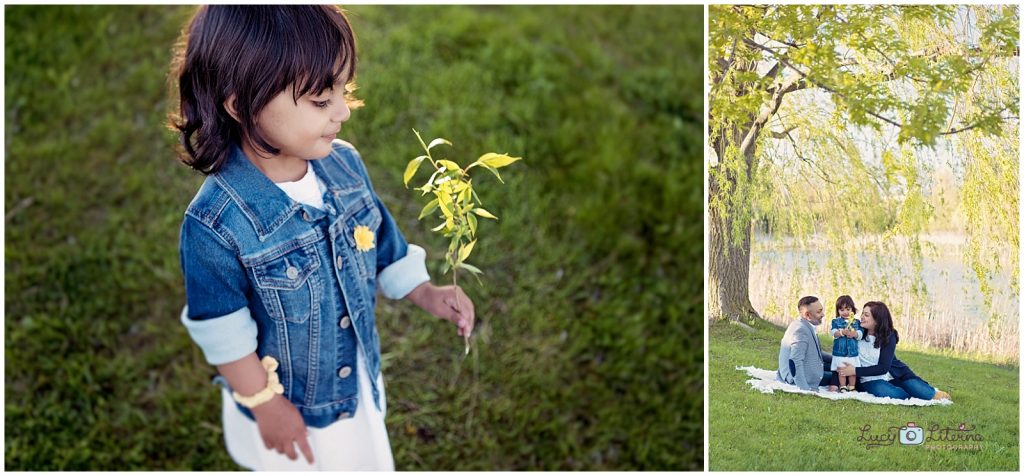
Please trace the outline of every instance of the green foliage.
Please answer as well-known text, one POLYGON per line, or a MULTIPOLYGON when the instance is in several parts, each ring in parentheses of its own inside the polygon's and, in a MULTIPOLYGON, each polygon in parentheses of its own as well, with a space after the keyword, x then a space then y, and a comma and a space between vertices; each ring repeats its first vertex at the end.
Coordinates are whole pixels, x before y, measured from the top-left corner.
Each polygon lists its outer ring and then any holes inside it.
MULTIPOLYGON (((460 137, 459 150, 510 150, 530 158, 530 166, 502 176, 505 186, 476 190, 484 204, 501 203, 500 221, 491 222, 486 246, 473 249, 472 262, 489 271, 487 281, 463 285, 476 304, 476 353, 465 359, 450 352, 450 329, 408 303, 378 299, 377 311, 388 400, 387 424, 397 467, 404 470, 700 470, 703 465, 702 224, 701 10, 699 6, 563 6, 557 7, 353 6, 349 15, 359 39, 359 94, 367 106, 354 111, 341 136, 359 147, 377 191, 410 242, 424 244, 432 257, 444 254, 416 219, 424 205, 402 187, 403 169, 418 147, 403 139, 414 126, 428 136, 460 137)), ((166 99, 165 74, 172 44, 194 6, 8 6, 6 12, 6 44, 5 467, 9 470, 238 470, 222 445, 219 389, 209 383, 213 372, 178 320, 184 299, 177 250, 182 213, 203 179, 175 161, 174 137, 163 128, 166 99)))
MULTIPOLYGON (((710 6, 708 64, 711 75, 709 139, 715 150, 708 172, 719 187, 711 189, 708 205, 733 220, 727 231, 734 246, 751 233, 777 238, 794 237, 801 246, 814 236, 823 237, 836 255, 826 263, 834 274, 856 282, 890 279, 909 283, 898 292, 912 294, 916 308, 926 307, 929 295, 919 275, 929 248, 920 245, 918 234, 937 228, 967 235, 968 244, 961 259, 975 269, 987 301, 991 301, 991 281, 1001 272, 1011 273, 1015 290, 1018 282, 1017 159, 1018 102, 1017 47, 1019 8, 1002 6, 787 5, 783 6, 710 6), (930 178, 939 166, 952 170, 958 183, 960 209, 952 211, 935 206, 930 178), (893 259, 866 273, 853 265, 859 252, 877 253, 909 249, 912 267, 897 267, 893 259), (997 193, 983 192, 984 187, 993 187, 997 193)), ((1016 319, 1016 309, 990 309, 992 320, 1016 319)))
MULTIPOLYGON (((504 183, 497 170, 522 159, 495 153, 486 153, 464 169, 458 163, 444 159, 434 159, 430 151, 434 147, 441 144, 453 145, 448 139, 436 138, 428 145, 424 143, 418 131, 413 130, 426 154, 414 158, 407 165, 403 178, 406 188, 424 159, 429 160, 435 171, 423 186, 415 189, 421 191, 423 196, 432 193, 435 198, 429 201, 419 215, 419 220, 435 210, 440 210, 442 223, 431 230, 441 233, 450 240, 442 273, 452 270, 453 284, 457 286, 458 269, 463 269, 473 273, 478 279, 482 272, 479 268, 465 263, 477 242, 477 216, 497 220, 498 218, 485 209, 477 206, 479 198, 474 190, 469 172, 473 167, 479 166, 488 170, 504 183)), ((469 336, 464 336, 466 354, 470 352, 469 336)))
POLYGON ((407 164, 403 178, 406 188, 423 161, 428 160, 434 166, 434 171, 424 185, 414 189, 421 191, 424 196, 430 193, 435 197, 426 204, 420 213, 418 219, 422 219, 435 210, 440 210, 442 223, 431 230, 438 231, 450 241, 442 274, 450 270, 464 269, 477 275, 482 274, 479 269, 466 263, 477 241, 477 216, 497 220, 497 217, 478 205, 478 197, 473 188, 472 179, 469 175, 469 170, 478 166, 488 170, 504 183, 497 170, 522 159, 492 152, 483 155, 464 169, 458 163, 445 159, 434 159, 430 151, 434 147, 441 144, 453 145, 448 139, 436 138, 428 145, 424 143, 418 131, 413 130, 426 154, 413 159, 407 164))
MULTIPOLYGON (((708 402, 709 470, 715 471, 1017 471, 1019 467, 1019 367, 994 365, 964 359, 960 356, 907 351, 902 341, 896 355, 929 383, 951 394, 954 403, 949 406, 911 407, 869 404, 857 401, 831 401, 812 396, 783 393, 763 394, 750 388, 747 373, 734 369, 741 365, 774 370, 783 329, 758 321, 753 332, 726 322, 716 322, 709 328, 709 394, 713 396, 708 402), (901 426, 912 421, 925 428, 933 424, 955 428, 961 423, 976 426, 976 433, 983 436, 980 451, 934 450, 897 444, 868 449, 858 438, 864 425, 871 425, 870 435, 878 435, 890 426, 901 426)), ((826 351, 832 338, 822 334, 820 338, 826 351)))

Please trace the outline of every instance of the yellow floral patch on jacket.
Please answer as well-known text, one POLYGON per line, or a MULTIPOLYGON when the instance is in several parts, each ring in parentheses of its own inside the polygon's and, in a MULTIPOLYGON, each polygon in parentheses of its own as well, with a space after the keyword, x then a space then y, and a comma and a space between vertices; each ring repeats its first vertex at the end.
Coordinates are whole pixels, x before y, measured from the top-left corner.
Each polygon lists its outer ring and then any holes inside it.
POLYGON ((354 238, 356 243, 356 247, 358 251, 364 252, 374 248, 375 235, 367 226, 362 225, 355 227, 354 234, 354 238))

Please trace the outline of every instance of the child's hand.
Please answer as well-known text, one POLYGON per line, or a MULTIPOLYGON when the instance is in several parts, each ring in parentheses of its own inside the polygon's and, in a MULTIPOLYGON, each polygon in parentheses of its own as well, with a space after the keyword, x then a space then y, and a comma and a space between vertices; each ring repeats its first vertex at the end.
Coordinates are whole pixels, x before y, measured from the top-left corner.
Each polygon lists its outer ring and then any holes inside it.
POLYGON ((313 455, 307 439, 307 430, 301 415, 292 403, 280 395, 275 395, 271 400, 255 407, 251 410, 256 419, 261 436, 267 449, 276 449, 278 453, 285 454, 292 460, 296 460, 298 456, 295 450, 296 443, 309 463, 313 465, 313 455))
POLYGON ((843 329, 843 334, 845 337, 854 338, 857 336, 856 331, 855 331, 851 329, 843 329))
POLYGON ((410 293, 408 297, 413 303, 434 316, 451 321, 458 327, 458 335, 467 336, 472 334, 475 318, 474 303, 464 292, 461 287, 453 286, 435 286, 429 282, 420 285, 410 293))

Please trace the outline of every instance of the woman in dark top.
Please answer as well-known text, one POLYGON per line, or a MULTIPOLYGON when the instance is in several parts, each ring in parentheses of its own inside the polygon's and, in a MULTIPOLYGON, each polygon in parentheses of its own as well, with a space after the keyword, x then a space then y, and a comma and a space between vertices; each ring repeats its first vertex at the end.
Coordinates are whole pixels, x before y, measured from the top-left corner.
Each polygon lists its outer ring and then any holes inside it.
POLYGON ((858 377, 857 390, 864 391, 876 396, 898 399, 918 398, 928 400, 950 399, 949 394, 937 390, 912 372, 909 367, 895 357, 895 349, 899 339, 898 334, 894 328, 890 312, 886 305, 880 302, 869 302, 864 304, 860 322, 865 332, 860 343, 862 361, 862 365, 877 360, 877 364, 860 367, 843 367, 838 369, 839 375, 858 377))

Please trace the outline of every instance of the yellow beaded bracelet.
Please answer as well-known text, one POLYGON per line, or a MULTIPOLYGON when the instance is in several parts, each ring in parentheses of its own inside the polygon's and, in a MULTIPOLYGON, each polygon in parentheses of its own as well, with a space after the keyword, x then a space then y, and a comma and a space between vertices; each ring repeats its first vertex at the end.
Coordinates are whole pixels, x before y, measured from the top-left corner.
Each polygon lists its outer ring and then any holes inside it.
POLYGON ((276 370, 278 366, 278 362, 273 357, 268 355, 261 360, 261 364, 267 372, 267 387, 250 396, 244 396, 235 391, 231 392, 234 400, 243 406, 251 409, 272 399, 275 394, 283 394, 284 388, 280 383, 276 370))

